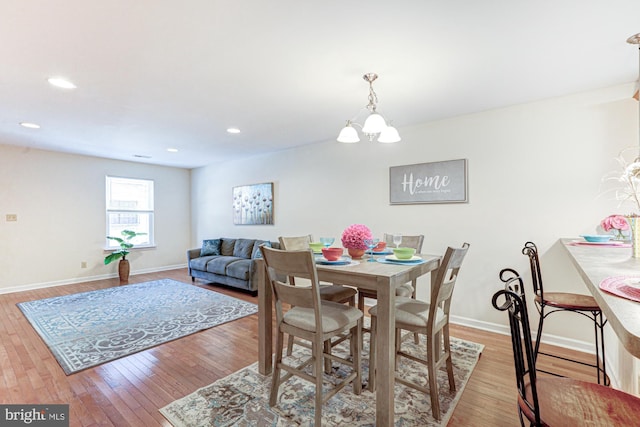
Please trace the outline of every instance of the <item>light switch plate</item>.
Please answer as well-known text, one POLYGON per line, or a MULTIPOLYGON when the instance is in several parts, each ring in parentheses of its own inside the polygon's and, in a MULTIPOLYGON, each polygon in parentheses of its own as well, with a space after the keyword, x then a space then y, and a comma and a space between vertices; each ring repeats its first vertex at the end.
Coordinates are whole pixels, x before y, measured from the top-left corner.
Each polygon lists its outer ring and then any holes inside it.
POLYGON ((17 214, 6 214, 6 221, 8 222, 13 221, 17 221, 17 214))

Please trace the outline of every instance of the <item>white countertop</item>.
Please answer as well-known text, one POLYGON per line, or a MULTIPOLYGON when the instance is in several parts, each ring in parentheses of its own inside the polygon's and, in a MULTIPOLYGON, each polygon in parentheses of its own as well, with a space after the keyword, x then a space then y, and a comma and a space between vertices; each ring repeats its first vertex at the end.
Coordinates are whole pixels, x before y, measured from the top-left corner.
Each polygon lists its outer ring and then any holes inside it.
POLYGON ((640 287, 640 258, 631 257, 632 248, 628 247, 594 246, 576 246, 567 244, 578 239, 562 239, 563 246, 568 252, 574 264, 608 320, 612 328, 627 351, 636 357, 640 359, 640 303, 604 292, 598 287, 602 280, 614 276, 637 276, 640 287))

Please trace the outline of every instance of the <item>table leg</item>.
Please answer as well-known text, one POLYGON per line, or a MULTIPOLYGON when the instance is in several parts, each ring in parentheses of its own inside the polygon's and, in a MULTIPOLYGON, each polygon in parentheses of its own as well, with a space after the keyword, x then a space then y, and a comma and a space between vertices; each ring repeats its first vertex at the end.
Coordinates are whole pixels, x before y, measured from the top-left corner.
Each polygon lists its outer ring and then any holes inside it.
POLYGON ((272 327, 273 321, 272 316, 273 310, 272 293, 271 286, 267 284, 266 277, 266 269, 263 261, 259 260, 255 270, 258 275, 258 332, 259 358, 258 363, 259 373, 263 375, 268 375, 272 373, 272 361, 273 345, 272 340, 273 336, 272 327))
POLYGON ((394 313, 395 303, 395 289, 392 290, 388 283, 379 285, 377 292, 378 314, 376 340, 376 427, 386 427, 394 425, 394 408, 395 360, 395 317, 394 313))

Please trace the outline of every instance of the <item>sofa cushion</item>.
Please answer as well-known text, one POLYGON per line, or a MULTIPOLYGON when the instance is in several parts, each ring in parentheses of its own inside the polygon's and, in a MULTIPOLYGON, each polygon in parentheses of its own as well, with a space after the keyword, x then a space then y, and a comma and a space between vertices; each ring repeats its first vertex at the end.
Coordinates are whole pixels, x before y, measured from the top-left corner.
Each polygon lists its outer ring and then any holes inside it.
POLYGON ((260 240, 256 240, 254 244, 254 246, 251 258, 254 259, 258 258, 262 258, 262 254, 260 250, 260 246, 271 247, 272 247, 271 242, 269 241, 260 240))
POLYGON ((225 238, 221 238, 221 255, 226 256, 233 256, 236 239, 225 238))
POLYGON ((252 267, 252 260, 248 259, 236 259, 236 260, 227 264, 226 269, 226 276, 236 278, 242 280, 249 280, 251 276, 250 275, 250 270, 252 267))
POLYGON ((253 239, 237 239, 234 246, 233 255, 234 256, 247 259, 251 259, 255 240, 253 239))
POLYGON ((203 240, 200 256, 221 255, 220 248, 221 250, 221 239, 210 239, 208 240, 203 240))
POLYGON ((192 269, 203 271, 207 271, 207 265, 209 261, 217 257, 218 256, 204 256, 206 257, 202 257, 191 259, 189 262, 189 267, 192 269))
POLYGON ((206 271, 216 274, 225 275, 227 266, 229 264, 239 260, 239 258, 230 256, 218 256, 212 258, 206 265, 206 271))

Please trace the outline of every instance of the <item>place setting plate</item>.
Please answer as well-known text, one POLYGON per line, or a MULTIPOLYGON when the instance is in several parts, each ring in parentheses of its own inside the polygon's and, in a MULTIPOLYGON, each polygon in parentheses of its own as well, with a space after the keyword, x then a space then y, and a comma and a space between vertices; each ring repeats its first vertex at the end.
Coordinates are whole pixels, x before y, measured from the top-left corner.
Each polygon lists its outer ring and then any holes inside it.
POLYGON ((352 262, 351 258, 347 257, 342 257, 339 259, 334 261, 330 261, 324 258, 325 257, 321 257, 316 259, 316 263, 318 264, 325 265, 347 265, 351 263, 352 262))
POLYGON ((370 251, 368 249, 365 253, 368 255, 392 255, 393 253, 393 251, 386 249, 382 251, 370 251))
POLYGON ((426 261, 424 259, 418 256, 413 256, 408 259, 399 259, 394 255, 389 255, 378 259, 378 262, 396 264, 419 264, 426 261))

